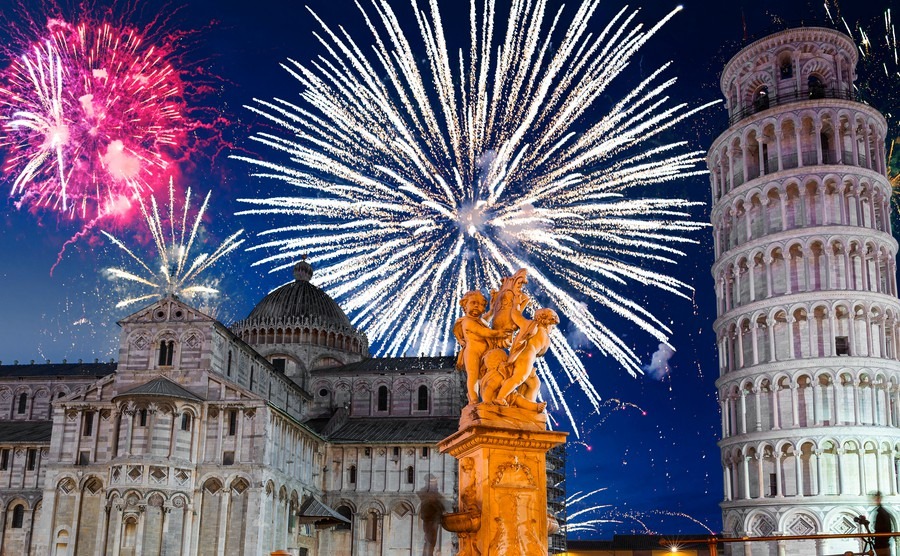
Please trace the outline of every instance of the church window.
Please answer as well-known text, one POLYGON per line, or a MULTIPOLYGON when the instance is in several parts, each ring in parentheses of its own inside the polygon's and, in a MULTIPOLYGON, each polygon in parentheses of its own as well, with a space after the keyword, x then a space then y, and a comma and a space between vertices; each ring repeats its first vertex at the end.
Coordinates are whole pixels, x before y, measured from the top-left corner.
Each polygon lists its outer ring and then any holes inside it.
POLYGON ((226 376, 231 377, 232 359, 232 353, 229 349, 227 357, 226 376))
POLYGON ((59 392, 57 395, 57 399, 64 397, 65 393, 63 392, 59 392))
POLYGON ((158 364, 161 366, 170 366, 173 364, 174 346, 174 340, 161 340, 160 343, 158 364))
POLYGON ((82 436, 92 436, 93 430, 94 416, 94 412, 88 411, 83 414, 83 421, 82 436))
POLYGON ((378 411, 387 411, 388 407, 388 390, 386 386, 381 385, 378 390, 377 407, 378 411))
POLYGON ((282 358, 276 358, 271 361, 276 370, 281 373, 284 374, 286 370, 286 359, 282 358))
POLYGON ((82 466, 90 464, 90 451, 80 451, 79 453, 77 465, 82 466))
POLYGON ((24 518, 25 510, 24 505, 19 504, 14 507, 12 517, 11 528, 19 529, 23 527, 24 518))
POLYGON ((7 448, 3 448, 5 449, 0 450, 0 470, 8 470, 9 466, 9 460, 10 450, 7 448))
POLYGON ((414 469, 412 466, 408 466, 406 470, 406 483, 409 484, 413 484, 415 479, 414 469))
POLYGON ((228 435, 233 437, 236 433, 237 425, 237 410, 232 410, 228 412, 228 420, 229 418, 228 427, 228 435))
POLYGON ((400 454, 400 448, 396 446, 394 447, 393 448, 393 457, 397 458, 400 454))
POLYGON ((352 484, 356 484, 357 478, 357 470, 356 466, 350 466, 349 471, 349 483, 352 484))
POLYGON ((19 414, 23 414, 26 412, 27 402, 27 393, 21 393, 18 398, 18 402, 17 413, 19 414))
POLYGON ((146 427, 147 425, 147 410, 145 409, 140 409, 138 413, 139 415, 139 426, 142 427, 146 427))
POLYGON ((187 412, 183 412, 181 418, 181 431, 190 431, 191 427, 191 415, 187 412))
POLYGON ((329 392, 328 391, 326 388, 321 388, 318 393, 320 397, 327 397, 329 392))
POLYGON ((370 456, 371 454, 371 449, 367 447, 364 450, 364 455, 366 456, 370 456))
POLYGON ((254 381, 255 367, 251 366, 250 370, 249 381, 249 389, 251 390, 253 389, 254 381))
POLYGON ((28 449, 26 457, 26 468, 28 471, 32 471, 36 468, 37 449, 28 449))
POLYGON ((344 517, 347 521, 346 523, 342 523, 336 526, 334 530, 350 530, 352 521, 352 511, 349 507, 341 505, 337 509, 337 513, 344 517))
POLYGON ((235 460, 235 451, 225 451, 223 454, 223 465, 233 465, 235 460))
POLYGON ((428 388, 424 385, 419 385, 418 392, 417 409, 421 411, 428 411, 428 388))
POLYGON ((429 455, 429 448, 427 447, 422 447, 421 450, 421 457, 423 458, 427 458, 429 455))

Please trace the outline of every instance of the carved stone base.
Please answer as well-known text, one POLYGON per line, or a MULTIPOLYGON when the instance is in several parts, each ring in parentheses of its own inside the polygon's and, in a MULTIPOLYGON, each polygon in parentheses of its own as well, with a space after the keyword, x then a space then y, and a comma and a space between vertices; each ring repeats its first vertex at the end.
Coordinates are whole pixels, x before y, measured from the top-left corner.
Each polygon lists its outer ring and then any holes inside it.
POLYGON ((546 432, 548 416, 546 412, 536 412, 515 407, 501 406, 488 403, 480 403, 476 404, 469 404, 462 409, 459 426, 460 430, 475 426, 482 426, 512 429, 521 429, 546 432))
MULTIPOLYGON (((459 512, 445 515, 442 521, 444 528, 459 535, 460 547, 459 556, 546 556, 548 547, 548 520, 546 489, 546 453, 550 448, 565 442, 566 433, 543 430, 523 430, 521 422, 516 421, 520 427, 516 428, 478 424, 469 425, 439 443, 440 452, 452 454, 459 462, 459 512)), ((478 411, 483 407, 475 405, 474 414, 482 424, 487 420, 488 413, 478 411)), ((511 408, 497 408, 509 412, 511 408)))

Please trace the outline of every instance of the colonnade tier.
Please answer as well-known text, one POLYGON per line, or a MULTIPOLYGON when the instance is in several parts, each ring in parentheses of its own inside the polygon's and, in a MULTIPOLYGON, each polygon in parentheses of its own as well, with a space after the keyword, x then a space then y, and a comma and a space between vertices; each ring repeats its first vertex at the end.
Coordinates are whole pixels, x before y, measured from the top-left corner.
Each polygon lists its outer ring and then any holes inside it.
POLYGON ((812 167, 818 172, 823 168, 866 169, 881 175, 886 174, 886 119, 877 111, 864 103, 848 100, 825 99, 805 101, 770 109, 742 121, 740 126, 730 128, 715 140, 707 155, 713 201, 723 200, 761 178, 787 171, 801 174, 812 167))
POLYGON ((726 101, 730 122, 734 122, 748 114, 752 114, 785 100, 823 96, 829 91, 834 96, 852 93, 858 55, 854 41, 843 33, 827 28, 806 27, 787 30, 772 34, 745 47, 726 64, 720 79, 720 88, 726 101))
POLYGON ((727 319, 732 311, 744 310, 762 300, 771 300, 775 303, 783 303, 782 297, 810 292, 820 292, 827 296, 829 292, 838 292, 845 297, 855 292, 874 293, 897 297, 896 272, 896 241, 885 235, 866 236, 848 233, 831 235, 819 234, 800 236, 787 234, 765 244, 748 245, 746 249, 736 250, 718 261, 714 268, 715 289, 718 314, 727 319))
POLYGON ((782 305, 774 305, 768 301, 749 307, 752 311, 722 317, 714 323, 719 353, 720 375, 724 376, 732 372, 790 361, 796 366, 802 361, 846 356, 872 358, 884 361, 900 361, 900 302, 893 296, 871 294, 864 299, 856 300, 833 296, 829 298, 812 293, 801 296, 792 296, 782 305))
POLYGON ((731 501, 813 497, 867 497, 868 493, 880 491, 887 496, 897 495, 900 491, 897 457, 900 451, 896 435, 878 435, 867 429, 855 434, 852 430, 846 434, 813 438, 809 437, 793 440, 764 440, 757 442, 737 443, 723 447, 723 478, 725 486, 724 507, 731 501))
POLYGON ((752 438, 769 439, 793 435, 801 436, 831 434, 843 434, 846 427, 870 426, 891 428, 890 433, 896 436, 900 421, 900 364, 879 365, 877 361, 850 357, 843 367, 831 359, 831 366, 816 365, 797 370, 788 368, 747 375, 717 382, 722 421, 722 446, 728 445, 728 439, 737 438, 745 442, 752 438), (842 427, 838 430, 827 431, 827 427, 842 427))
POLYGON ((836 173, 820 168, 818 172, 803 175, 785 174, 759 181, 714 205, 711 216, 713 231, 715 255, 717 259, 746 244, 758 244, 774 236, 788 232, 804 232, 810 229, 827 228, 837 231, 841 228, 851 228, 868 233, 877 232, 890 236, 890 210, 891 186, 886 177, 870 171, 857 171, 853 173, 836 173))

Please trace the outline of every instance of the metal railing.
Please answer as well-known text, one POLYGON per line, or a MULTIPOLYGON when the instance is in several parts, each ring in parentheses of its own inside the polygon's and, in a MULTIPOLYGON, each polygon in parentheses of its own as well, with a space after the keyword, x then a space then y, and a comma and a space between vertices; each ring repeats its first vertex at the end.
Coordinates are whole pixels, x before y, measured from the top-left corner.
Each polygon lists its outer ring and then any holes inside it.
POLYGON ((833 88, 812 88, 812 89, 772 95, 756 99, 752 104, 730 115, 729 120, 729 126, 747 117, 776 106, 788 104, 803 101, 823 99, 839 99, 855 101, 856 96, 853 90, 844 90, 833 88))

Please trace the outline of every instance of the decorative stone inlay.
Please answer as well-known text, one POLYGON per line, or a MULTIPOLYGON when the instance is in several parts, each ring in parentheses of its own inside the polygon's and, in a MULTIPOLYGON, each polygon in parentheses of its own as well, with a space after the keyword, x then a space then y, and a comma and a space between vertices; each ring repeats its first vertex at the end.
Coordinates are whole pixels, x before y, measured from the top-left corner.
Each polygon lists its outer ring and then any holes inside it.
POLYGON ((103 487, 102 483, 99 479, 95 478, 90 478, 85 484, 85 490, 91 494, 97 494, 103 487))
POLYGON ((813 521, 809 516, 801 515, 794 518, 788 527, 788 531, 793 535, 810 535, 816 533, 816 528, 813 521))
POLYGON ((128 471, 127 473, 132 482, 140 482, 143 473, 142 466, 128 466, 128 471))
POLYGON ((62 493, 67 494, 71 493, 76 487, 75 482, 71 479, 68 478, 63 480, 59 483, 58 488, 62 493))
POLYGON ((191 474, 190 470, 182 469, 177 469, 174 476, 178 484, 182 485, 191 479, 191 474))
POLYGON ((759 536, 769 536, 776 530, 776 526, 772 519, 764 515, 759 515, 754 520, 752 527, 752 531, 759 536))
POLYGON ((149 474, 152 479, 157 483, 164 483, 167 477, 167 468, 163 467, 155 466, 151 466, 149 474))

